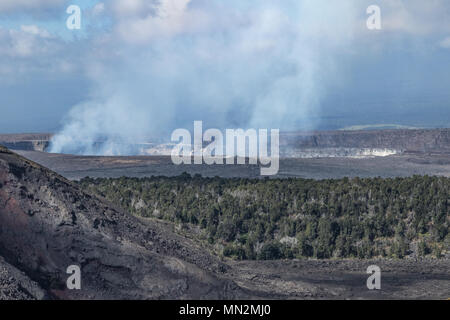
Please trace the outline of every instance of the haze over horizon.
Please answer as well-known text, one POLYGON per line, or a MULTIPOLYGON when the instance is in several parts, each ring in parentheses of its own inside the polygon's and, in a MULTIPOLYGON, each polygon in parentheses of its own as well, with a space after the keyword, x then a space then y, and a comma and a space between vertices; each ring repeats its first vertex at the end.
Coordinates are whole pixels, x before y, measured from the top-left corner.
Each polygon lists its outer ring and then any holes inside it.
POLYGON ((204 120, 205 126, 221 128, 278 128, 282 130, 337 129, 354 125, 393 124, 422 127, 450 127, 450 3, 444 0, 422 1, 383 0, 379 1, 280 1, 255 0, 247 1, 164 0, 160 1, 128 0, 94 1, 39 0, 35 2, 3 0, 0 5, 0 129, 1 133, 36 132, 60 132, 58 151, 66 150, 76 140, 90 141, 103 137, 130 141, 144 134, 168 138, 175 127, 191 128, 194 120, 204 120), (82 7, 82 30, 66 29, 67 8, 71 3, 82 7), (367 30, 367 7, 373 3, 381 8, 382 30, 367 30))

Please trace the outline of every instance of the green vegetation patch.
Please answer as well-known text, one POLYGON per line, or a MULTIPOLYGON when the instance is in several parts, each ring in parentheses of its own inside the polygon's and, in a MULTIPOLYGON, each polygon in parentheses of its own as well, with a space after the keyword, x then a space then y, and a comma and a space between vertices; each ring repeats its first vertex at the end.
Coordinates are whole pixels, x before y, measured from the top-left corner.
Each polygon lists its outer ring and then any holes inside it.
POLYGON ((320 259, 333 258, 360 258, 420 256, 432 255, 439 258, 449 252, 450 235, 449 231, 450 217, 449 213, 450 179, 443 177, 415 176, 407 178, 381 179, 383 178, 326 180, 286 179, 242 179, 206 178, 184 174, 177 177, 98 179, 85 178, 79 182, 83 188, 101 195, 132 213, 139 216, 156 218, 174 222, 190 230, 198 230, 195 236, 213 245, 222 255, 239 259, 285 259, 311 257, 320 259))

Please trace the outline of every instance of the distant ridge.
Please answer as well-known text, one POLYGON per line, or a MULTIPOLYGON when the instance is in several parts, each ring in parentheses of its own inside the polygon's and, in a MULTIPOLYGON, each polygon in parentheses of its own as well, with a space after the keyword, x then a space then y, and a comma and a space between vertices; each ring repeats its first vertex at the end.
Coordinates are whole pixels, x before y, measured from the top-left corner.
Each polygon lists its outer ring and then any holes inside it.
MULTIPOLYGON (((450 129, 446 128, 438 129, 421 129, 403 128, 397 125, 393 124, 396 127, 381 129, 375 125, 365 126, 356 126, 344 128, 346 130, 324 131, 304 131, 280 132, 280 150, 281 154, 285 154, 292 150, 296 150, 316 148, 356 148, 389 149, 401 151, 450 153, 450 129)), ((47 151, 52 134, 11 134, 9 135, 0 135, 0 143, 12 150, 47 151)), ((136 150, 135 154, 138 155, 140 150, 152 148, 157 148, 165 145, 150 141, 137 141, 133 144, 129 145, 129 150, 136 150)), ((102 142, 93 142, 93 148, 97 147, 101 148, 102 142)))
POLYGON ((377 130, 396 129, 406 129, 410 130, 421 129, 425 129, 421 127, 418 127, 410 126, 395 124, 374 124, 372 125, 359 125, 349 126, 339 129, 341 131, 350 131, 371 130, 377 130))

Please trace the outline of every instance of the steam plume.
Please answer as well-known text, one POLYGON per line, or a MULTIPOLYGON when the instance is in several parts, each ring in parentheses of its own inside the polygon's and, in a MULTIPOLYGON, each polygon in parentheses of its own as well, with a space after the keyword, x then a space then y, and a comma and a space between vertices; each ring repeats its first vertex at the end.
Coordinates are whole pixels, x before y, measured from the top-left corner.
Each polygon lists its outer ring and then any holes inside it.
POLYGON ((112 30, 93 40, 91 53, 86 60, 86 67, 94 84, 91 93, 92 99, 74 107, 66 119, 63 128, 52 140, 51 152, 86 154, 128 154, 136 152, 125 147, 130 142, 139 142, 150 139, 169 140, 171 131, 176 128, 192 128, 193 120, 202 120, 206 127, 225 128, 277 128, 281 130, 312 129, 320 112, 320 102, 330 82, 340 78, 336 56, 344 52, 352 38, 352 31, 363 16, 365 9, 355 8, 354 1, 299 0, 291 1, 240 1, 164 0, 152 3, 142 0, 134 0, 132 6, 125 1, 113 1, 105 11, 113 17, 112 30))

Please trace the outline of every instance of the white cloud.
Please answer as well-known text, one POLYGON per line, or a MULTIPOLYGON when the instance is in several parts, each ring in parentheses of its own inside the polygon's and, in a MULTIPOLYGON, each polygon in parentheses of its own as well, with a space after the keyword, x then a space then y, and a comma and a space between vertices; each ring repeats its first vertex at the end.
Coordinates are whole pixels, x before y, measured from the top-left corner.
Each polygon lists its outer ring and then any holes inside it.
POLYGON ((448 0, 430 0, 426 1, 420 0, 381 0, 379 4, 381 8, 383 29, 389 31, 409 33, 407 34, 422 36, 440 32, 450 31, 450 25, 448 0))
POLYGON ((30 74, 35 71, 55 71, 59 72, 63 70, 59 66, 60 60, 65 59, 64 55, 61 55, 62 44, 57 38, 52 36, 48 31, 35 25, 23 25, 18 29, 8 29, 0 27, 0 74, 5 75, 12 65, 14 72, 10 74, 14 77, 23 74, 30 74))
POLYGON ((105 10, 105 6, 104 3, 99 3, 95 5, 92 10, 93 15, 98 15, 102 14, 105 10))
POLYGON ((147 13, 150 8, 154 7, 155 3, 154 1, 134 0, 115 0, 113 4, 113 10, 116 16, 120 17, 129 16, 135 16, 143 13, 141 12, 147 13))
POLYGON ((25 10, 40 9, 57 6, 64 4, 64 0, 0 0, 0 12, 7 12, 20 11, 25 10))
POLYGON ((51 36, 51 35, 47 30, 39 28, 38 26, 34 25, 23 25, 22 24, 21 29, 23 32, 38 36, 44 38, 50 38, 51 36))
POLYGON ((10 30, 9 34, 10 36, 10 42, 11 46, 9 47, 8 54, 13 57, 26 57, 30 56, 34 53, 38 53, 36 51, 38 45, 36 39, 32 36, 23 32, 18 31, 14 30, 10 30))
POLYGON ((46 30, 38 27, 34 25, 22 25, 19 31, 13 29, 9 30, 9 37, 8 39, 10 44, 8 52, 9 55, 15 57, 13 56, 24 57, 35 56, 49 52, 51 50, 50 47, 54 44, 48 41, 51 37, 50 33, 46 30))
POLYGON ((115 16, 117 20, 117 31, 123 40, 131 42, 145 42, 156 37, 171 37, 178 34, 191 32, 205 26, 206 15, 200 11, 192 10, 186 10, 191 0, 162 0, 158 2, 152 2, 141 0, 117 0, 114 7, 115 16))

